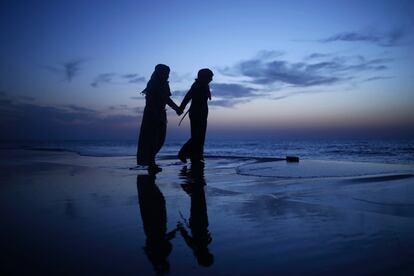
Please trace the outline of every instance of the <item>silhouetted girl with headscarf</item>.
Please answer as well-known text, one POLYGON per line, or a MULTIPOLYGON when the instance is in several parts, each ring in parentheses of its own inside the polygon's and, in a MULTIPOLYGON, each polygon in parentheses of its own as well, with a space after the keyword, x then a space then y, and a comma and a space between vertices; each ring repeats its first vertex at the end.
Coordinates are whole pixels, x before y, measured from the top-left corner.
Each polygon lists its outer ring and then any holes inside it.
POLYGON ((138 144, 137 157, 137 165, 149 166, 149 170, 161 170, 155 163, 155 157, 164 143, 166 135, 166 130, 167 122, 165 105, 168 105, 177 112, 178 115, 181 115, 182 111, 170 98, 171 94, 168 81, 170 69, 167 65, 161 64, 157 64, 149 82, 148 80, 147 87, 142 92, 145 96, 146 102, 141 125, 138 144))
POLYGON ((185 96, 180 106, 183 111, 187 105, 191 100, 191 105, 189 109, 189 114, 191 130, 191 137, 182 147, 179 152, 178 157, 182 162, 186 162, 188 157, 193 162, 204 161, 204 146, 206 133, 208 112, 208 100, 211 100, 211 94, 209 84, 212 80, 213 76, 213 72, 207 68, 199 70, 197 78, 185 96))

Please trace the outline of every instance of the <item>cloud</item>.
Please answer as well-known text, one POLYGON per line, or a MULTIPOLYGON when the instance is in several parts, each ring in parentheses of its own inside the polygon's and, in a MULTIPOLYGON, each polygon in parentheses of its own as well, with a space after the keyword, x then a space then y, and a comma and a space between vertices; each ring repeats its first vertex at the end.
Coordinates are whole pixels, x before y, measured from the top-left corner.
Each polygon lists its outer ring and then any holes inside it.
POLYGON ((121 104, 119 105, 114 105, 108 106, 108 110, 113 111, 127 112, 131 114, 134 114, 142 112, 142 108, 140 107, 131 107, 125 104, 121 104))
POLYGON ((315 71, 327 73, 331 72, 332 74, 339 73, 353 73, 365 71, 379 71, 388 69, 387 63, 391 62, 393 60, 387 58, 367 59, 362 56, 354 56, 342 57, 338 56, 330 59, 315 63, 311 63, 306 65, 305 70, 309 72, 315 71))
MULTIPOLYGON (((140 120, 140 114, 129 112, 125 114, 116 113, 112 114, 105 112, 105 110, 96 110, 76 105, 50 106, 39 105, 31 103, 24 103, 9 97, 2 97, 0 100, 0 128, 9 130, 0 133, 0 139, 95 139, 99 138, 104 139, 110 138, 125 139, 132 139, 136 138, 138 123, 140 120)), ((134 108, 128 108, 129 111, 134 108)))
POLYGON ((284 51, 274 50, 260 50, 256 55, 257 58, 263 60, 269 60, 273 59, 278 58, 284 55, 285 53, 284 51))
POLYGON ((270 98, 273 100, 279 100, 294 96, 306 94, 314 94, 321 93, 325 92, 325 91, 318 89, 316 90, 302 90, 290 91, 283 94, 277 95, 270 98))
POLYGON ((251 99, 238 99, 236 98, 232 99, 228 98, 222 99, 216 99, 212 98, 214 99, 209 103, 210 106, 225 107, 233 107, 238 104, 245 103, 249 102, 251 99))
POLYGON ((138 74, 125 74, 120 77, 122 77, 126 79, 127 79, 128 83, 134 83, 145 82, 145 78, 141 76, 138 76, 138 74))
POLYGON ((67 105, 62 106, 65 108, 66 108, 71 111, 82 113, 96 113, 96 111, 92 109, 79 106, 71 104, 67 105))
MULTIPOLYGON (((241 61, 232 66, 226 67, 218 70, 222 75, 231 77, 228 83, 217 83, 213 82, 210 86, 212 91, 212 97, 211 106, 232 107, 241 103, 246 103, 260 97, 267 97, 278 100, 282 99, 295 95, 314 93, 319 93, 328 91, 327 87, 338 84, 345 84, 352 79, 352 84, 362 83, 368 81, 380 80, 380 77, 367 79, 370 73, 380 74, 388 69, 390 64, 393 60, 385 57, 377 58, 370 58, 360 55, 344 56, 335 54, 314 52, 306 56, 301 60, 294 62, 289 61, 284 58, 283 52, 279 51, 261 51, 253 58, 241 61)), ((177 90, 173 92, 173 96, 184 97, 188 90, 177 90)), ((130 98, 136 100, 142 100, 143 97, 136 96, 130 98)))
MULTIPOLYGON (((237 104, 242 103, 248 102, 257 97, 257 93, 256 89, 251 88, 242 84, 230 83, 212 83, 210 86, 212 94, 212 101, 209 102, 209 105, 214 106, 228 107, 232 107, 237 104)), ((172 92, 173 97, 184 97, 189 90, 176 90, 172 92)), ((141 99, 143 98, 137 97, 130 97, 133 99, 141 99)))
POLYGON ((68 61, 58 65, 59 66, 44 66, 45 69, 52 73, 57 74, 61 76, 64 81, 71 82, 74 78, 74 77, 78 75, 81 69, 82 64, 86 61, 82 59, 78 59, 74 60, 68 61))
POLYGON ((329 56, 329 54, 319 53, 313 53, 309 55, 304 58, 305 60, 309 60, 316 59, 325 58, 329 56))
POLYGON ((368 59, 362 56, 342 56, 326 55, 318 53, 305 57, 301 62, 292 62, 279 58, 263 59, 259 57, 242 61, 231 67, 227 67, 219 71, 223 74, 232 77, 238 76, 248 78, 247 83, 264 86, 274 85, 275 84, 302 87, 323 86, 330 85, 354 78, 362 72, 377 71, 387 70, 387 64, 393 60, 384 58, 376 59, 368 59))
POLYGON ((83 61, 70 61, 72 62, 67 62, 63 64, 66 80, 71 81, 79 71, 80 70, 80 66, 82 62, 83 61))
POLYGON ((91 84, 92 87, 98 87, 103 84, 106 84, 111 83, 111 82, 113 78, 116 74, 112 73, 102 73, 104 74, 99 74, 91 84))
POLYGON ((136 78, 138 75, 139 74, 133 73, 131 74, 126 74, 122 75, 123 78, 130 79, 136 78))
POLYGON ((391 76, 374 76, 376 77, 371 77, 363 80, 363 82, 367 82, 381 80, 385 80, 395 78, 391 76))
POLYGON ((120 104, 122 105, 113 106, 109 106, 108 109, 111 110, 123 110, 127 108, 128 108, 128 106, 124 104, 120 104))
POLYGON ((217 96, 221 98, 235 98, 250 97, 255 96, 255 89, 238 84, 220 83, 211 83, 211 88, 213 96, 217 96))
MULTIPOLYGON (((298 86, 309 86, 329 84, 339 81, 338 77, 326 76, 319 73, 317 68, 312 68, 303 63, 291 63, 282 60, 264 61, 257 59, 253 59, 241 62, 231 69, 229 75, 229 69, 222 71, 223 74, 233 76, 238 74, 242 76, 249 77, 251 83, 263 85, 267 85, 279 82, 279 83, 283 83, 298 86)), ((328 66, 328 64, 320 65, 321 66, 328 66)))
POLYGON ((145 82, 145 78, 138 75, 139 74, 133 73, 124 74, 108 73, 104 73, 98 75, 91 84, 91 86, 96 88, 106 84, 117 84, 132 83, 136 83, 145 82))
POLYGON ((5 91, 0 91, 0 108, 3 107, 3 112, 4 110, 4 108, 10 105, 14 102, 24 103, 27 102, 32 102, 36 99, 33 97, 22 95, 14 95, 13 100, 9 97, 5 91))
POLYGON ((362 42, 372 44, 383 47, 393 47, 401 45, 402 41, 408 33, 405 28, 399 27, 401 28, 396 28, 388 32, 378 32, 374 30, 370 30, 357 32, 344 32, 336 34, 327 38, 321 39, 320 42, 327 43, 339 41, 348 42, 362 42))
POLYGON ((229 83, 211 83, 212 96, 212 100, 210 104, 211 106, 232 107, 236 105, 241 103, 245 103, 250 101, 257 97, 256 89, 251 88, 241 84, 229 83))

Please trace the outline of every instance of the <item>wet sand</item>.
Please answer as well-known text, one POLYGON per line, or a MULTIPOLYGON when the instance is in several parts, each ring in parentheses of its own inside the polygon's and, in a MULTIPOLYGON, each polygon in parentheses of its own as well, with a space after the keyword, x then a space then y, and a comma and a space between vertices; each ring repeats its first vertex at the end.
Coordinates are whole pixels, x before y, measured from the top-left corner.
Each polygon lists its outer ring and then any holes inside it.
POLYGON ((194 274, 233 274, 237 275, 264 274, 364 275, 371 274, 412 275, 414 250, 414 166, 402 165, 302 160, 298 163, 260 159, 215 157, 207 158, 205 168, 190 165, 186 167, 179 161, 167 158, 159 161, 163 171, 152 177, 144 171, 128 170, 134 163, 134 157, 88 157, 66 152, 49 152, 18 150, 1 150, 0 167, 0 215, 1 273, 14 274, 132 274, 143 275, 168 272, 173 275, 194 274))

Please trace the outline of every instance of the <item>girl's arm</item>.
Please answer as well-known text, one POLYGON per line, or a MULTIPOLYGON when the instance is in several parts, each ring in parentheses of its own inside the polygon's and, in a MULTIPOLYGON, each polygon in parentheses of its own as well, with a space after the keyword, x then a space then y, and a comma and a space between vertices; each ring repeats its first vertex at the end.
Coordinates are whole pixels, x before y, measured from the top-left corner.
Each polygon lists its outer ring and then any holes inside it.
POLYGON ((186 106, 192 98, 193 94, 193 89, 190 89, 185 96, 180 106, 181 109, 184 110, 186 106))
POLYGON ((175 110, 178 115, 180 115, 184 112, 183 111, 178 105, 174 103, 172 99, 169 96, 167 100, 167 105, 169 106, 174 110, 175 110))

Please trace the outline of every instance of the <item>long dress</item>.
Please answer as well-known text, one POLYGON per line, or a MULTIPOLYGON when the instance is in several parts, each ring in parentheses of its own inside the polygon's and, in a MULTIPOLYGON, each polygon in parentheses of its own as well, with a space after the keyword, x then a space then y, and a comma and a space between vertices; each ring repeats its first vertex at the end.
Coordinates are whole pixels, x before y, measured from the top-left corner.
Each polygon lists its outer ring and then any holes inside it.
POLYGON ((191 105, 189 109, 189 114, 191 130, 191 138, 181 147, 179 155, 180 155, 186 158, 189 158, 195 161, 204 160, 204 147, 207 124, 208 112, 208 99, 211 98, 211 93, 208 84, 204 84, 198 81, 195 81, 183 100, 181 106, 183 110, 191 99, 191 105))
POLYGON ((144 92, 146 95, 146 103, 144 111, 140 130, 137 153, 137 165, 155 165, 155 155, 159 152, 165 141, 167 122, 166 111, 165 107, 171 94, 168 82, 160 83, 150 80, 144 92))

